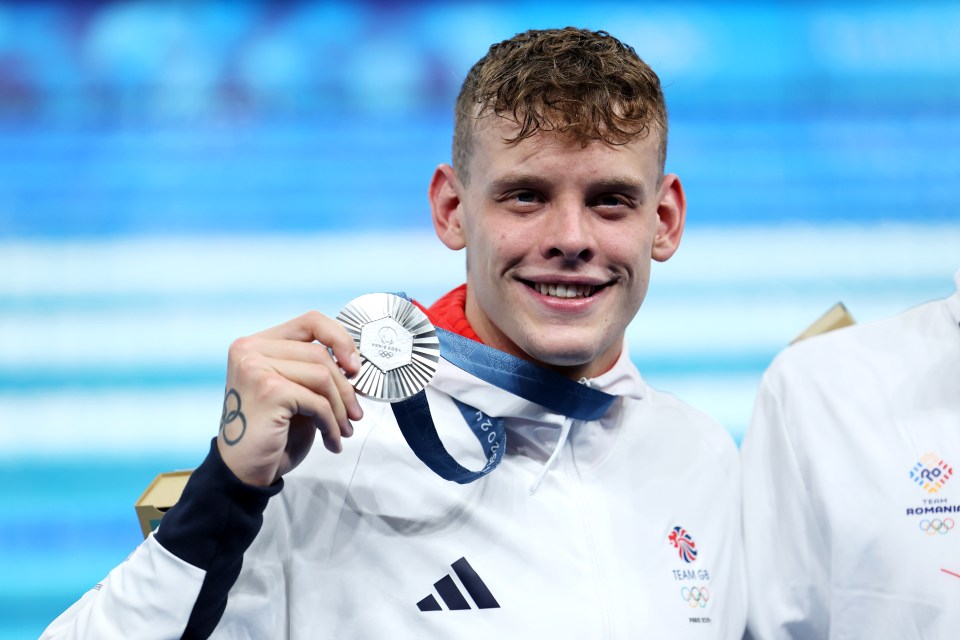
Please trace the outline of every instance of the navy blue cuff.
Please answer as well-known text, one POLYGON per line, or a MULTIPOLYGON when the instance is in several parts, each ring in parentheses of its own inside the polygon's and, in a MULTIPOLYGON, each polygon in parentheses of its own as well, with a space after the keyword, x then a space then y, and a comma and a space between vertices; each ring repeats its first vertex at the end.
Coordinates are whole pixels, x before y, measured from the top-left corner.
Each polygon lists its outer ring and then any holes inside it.
POLYGON ((262 515, 270 498, 280 492, 283 486, 283 479, 266 488, 246 484, 237 478, 221 459, 214 437, 207 458, 192 474, 178 502, 166 512, 155 535, 156 540, 174 555, 207 572, 218 557, 225 554, 242 556, 258 533, 262 524, 262 515))
POLYGON ((182 637, 188 639, 208 637, 216 627, 226 607, 228 594, 239 575, 244 554, 260 530, 263 520, 263 512, 270 498, 280 492, 283 486, 283 479, 266 488, 249 485, 239 480, 222 461, 214 437, 208 457, 192 474, 179 501, 165 514, 155 535, 156 540, 174 555, 207 572, 182 637))

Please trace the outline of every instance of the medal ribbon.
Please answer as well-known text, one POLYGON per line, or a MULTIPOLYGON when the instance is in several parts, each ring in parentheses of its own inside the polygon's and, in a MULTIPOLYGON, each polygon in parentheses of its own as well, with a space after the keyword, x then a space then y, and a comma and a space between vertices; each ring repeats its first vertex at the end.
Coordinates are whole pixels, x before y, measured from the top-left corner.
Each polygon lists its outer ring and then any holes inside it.
MULTIPOLYGON (((490 384, 554 412, 579 420, 594 420, 603 416, 616 397, 573 381, 559 374, 443 329, 437 328, 441 357, 468 373, 490 384)), ((454 399, 462 415, 483 447, 487 462, 483 469, 475 471, 463 467, 447 452, 436 431, 425 392, 421 391, 412 397, 391 405, 402 434, 417 457, 442 478, 463 484, 474 481, 492 471, 500 462, 506 447, 506 436, 503 417, 488 416, 477 409, 454 399)))

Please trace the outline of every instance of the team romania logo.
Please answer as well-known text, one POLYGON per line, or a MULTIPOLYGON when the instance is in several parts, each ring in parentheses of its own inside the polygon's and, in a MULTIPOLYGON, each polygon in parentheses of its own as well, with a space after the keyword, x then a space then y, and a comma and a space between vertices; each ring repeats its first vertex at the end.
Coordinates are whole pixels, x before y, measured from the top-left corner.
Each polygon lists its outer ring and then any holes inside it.
POLYGON ((934 453, 925 453, 910 472, 910 477, 926 492, 932 494, 939 492, 954 473, 951 466, 934 453))
POLYGON ((696 560, 697 554, 696 544, 688 532, 681 527, 678 526, 673 528, 668 537, 669 542, 678 550, 679 556, 685 563, 691 563, 696 560))

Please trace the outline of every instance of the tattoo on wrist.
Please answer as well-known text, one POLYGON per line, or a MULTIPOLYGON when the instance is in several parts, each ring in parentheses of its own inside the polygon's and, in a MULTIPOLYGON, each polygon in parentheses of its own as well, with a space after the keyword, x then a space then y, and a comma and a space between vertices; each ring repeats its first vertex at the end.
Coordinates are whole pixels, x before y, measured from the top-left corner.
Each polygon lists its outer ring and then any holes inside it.
POLYGON ((245 417, 241 410, 241 399, 239 394, 235 389, 231 388, 226 392, 224 400, 220 424, 220 431, 226 444, 232 446, 236 444, 241 440, 245 433, 247 425, 245 417), (237 433, 232 437, 228 435, 228 427, 231 432, 237 433), (233 425, 239 421, 239 427, 233 425))

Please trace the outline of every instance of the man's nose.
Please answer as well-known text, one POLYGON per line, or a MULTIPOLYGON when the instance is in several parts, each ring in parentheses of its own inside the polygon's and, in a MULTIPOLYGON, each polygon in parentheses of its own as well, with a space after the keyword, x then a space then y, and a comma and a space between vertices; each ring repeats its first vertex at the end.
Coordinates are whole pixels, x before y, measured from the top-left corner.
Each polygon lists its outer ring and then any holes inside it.
POLYGON ((590 223, 589 212, 582 204, 573 202, 561 203, 549 210, 547 217, 547 227, 544 231, 543 243, 548 257, 560 257, 566 261, 587 261, 596 253, 590 223))

